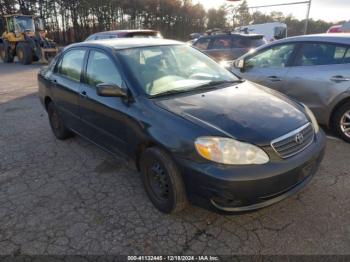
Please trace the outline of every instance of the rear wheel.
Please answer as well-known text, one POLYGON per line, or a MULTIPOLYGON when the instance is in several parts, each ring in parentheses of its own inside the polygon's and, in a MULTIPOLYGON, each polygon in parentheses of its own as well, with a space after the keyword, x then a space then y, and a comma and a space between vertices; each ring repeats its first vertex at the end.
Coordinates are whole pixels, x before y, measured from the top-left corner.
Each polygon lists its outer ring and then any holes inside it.
POLYGON ((333 120, 333 128, 337 135, 347 142, 350 142, 350 102, 347 102, 338 109, 335 114, 333 120))
POLYGON ((12 63, 14 59, 13 55, 11 51, 6 43, 0 43, 0 58, 4 61, 2 62, 8 63, 12 63))
POLYGON ((58 139, 63 140, 68 138, 72 136, 74 134, 67 128, 66 128, 53 102, 50 102, 47 107, 48 115, 51 128, 54 134, 58 139))
POLYGON ((33 61, 33 54, 32 49, 29 44, 24 42, 20 42, 19 44, 18 42, 16 49, 16 53, 20 63, 24 64, 25 65, 31 64, 33 61))
POLYGON ((180 171, 170 156, 163 150, 157 147, 153 147, 145 150, 142 154, 140 160, 140 167, 142 175, 142 179, 147 193, 150 199, 156 208, 162 212, 167 213, 175 213, 184 209, 188 204, 184 185, 180 171))

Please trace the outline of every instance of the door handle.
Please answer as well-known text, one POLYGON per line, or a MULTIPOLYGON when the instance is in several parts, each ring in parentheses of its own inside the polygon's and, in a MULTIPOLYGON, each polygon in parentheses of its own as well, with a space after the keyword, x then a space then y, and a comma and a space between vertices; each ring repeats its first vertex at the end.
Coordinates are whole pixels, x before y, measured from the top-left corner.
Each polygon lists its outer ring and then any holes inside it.
POLYGON ((334 82, 339 82, 350 81, 350 78, 346 78, 340 75, 336 75, 338 76, 334 76, 329 79, 334 82))
POLYGON ((270 80, 271 82, 275 82, 282 81, 282 79, 276 76, 270 76, 266 78, 268 78, 268 80, 270 80))
POLYGON ((86 91, 83 91, 79 94, 83 97, 86 98, 87 96, 87 95, 86 91))

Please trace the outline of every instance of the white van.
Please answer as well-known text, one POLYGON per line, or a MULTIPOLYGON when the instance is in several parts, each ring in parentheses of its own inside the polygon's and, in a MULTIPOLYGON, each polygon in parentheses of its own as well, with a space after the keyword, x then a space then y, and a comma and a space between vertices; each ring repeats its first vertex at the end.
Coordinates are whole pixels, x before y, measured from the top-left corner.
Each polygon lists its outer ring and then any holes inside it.
POLYGON ((244 26, 236 27, 234 31, 236 32, 243 33, 252 34, 250 33, 264 35, 266 40, 270 42, 287 37, 287 25, 283 23, 277 22, 272 22, 274 23, 255 24, 244 26))

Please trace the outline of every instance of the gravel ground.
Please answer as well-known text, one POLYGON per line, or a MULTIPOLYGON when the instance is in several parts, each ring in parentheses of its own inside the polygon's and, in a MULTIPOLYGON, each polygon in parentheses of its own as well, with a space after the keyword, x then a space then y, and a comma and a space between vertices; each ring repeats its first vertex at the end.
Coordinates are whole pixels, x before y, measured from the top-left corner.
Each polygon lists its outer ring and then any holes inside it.
POLYGON ((222 216, 196 207, 191 207, 177 215, 165 215, 157 211, 152 205, 145 194, 139 175, 132 164, 113 158, 90 143, 78 137, 63 142, 56 140, 50 130, 46 113, 38 101, 36 78, 39 65, 0 64, 0 254, 93 254, 97 255, 106 254, 221 254, 350 254, 350 171, 349 167, 350 145, 336 139, 328 139, 325 158, 318 173, 310 184, 298 194, 271 207, 250 214, 222 216))

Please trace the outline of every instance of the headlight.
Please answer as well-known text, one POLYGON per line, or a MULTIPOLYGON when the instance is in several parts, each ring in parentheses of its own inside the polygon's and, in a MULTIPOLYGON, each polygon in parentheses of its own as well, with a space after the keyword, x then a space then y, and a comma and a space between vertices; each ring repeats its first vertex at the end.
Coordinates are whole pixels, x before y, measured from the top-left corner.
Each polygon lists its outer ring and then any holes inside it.
POLYGON ((319 132, 319 126, 317 121, 314 115, 310 109, 305 105, 303 103, 306 112, 309 117, 310 118, 316 134, 317 133, 319 132))
POLYGON ((246 143, 240 142, 236 140, 228 138, 214 137, 198 137, 195 142, 195 146, 198 153, 204 158, 218 163, 234 165, 261 164, 267 163, 269 159, 268 155, 261 149, 256 146, 246 143))

